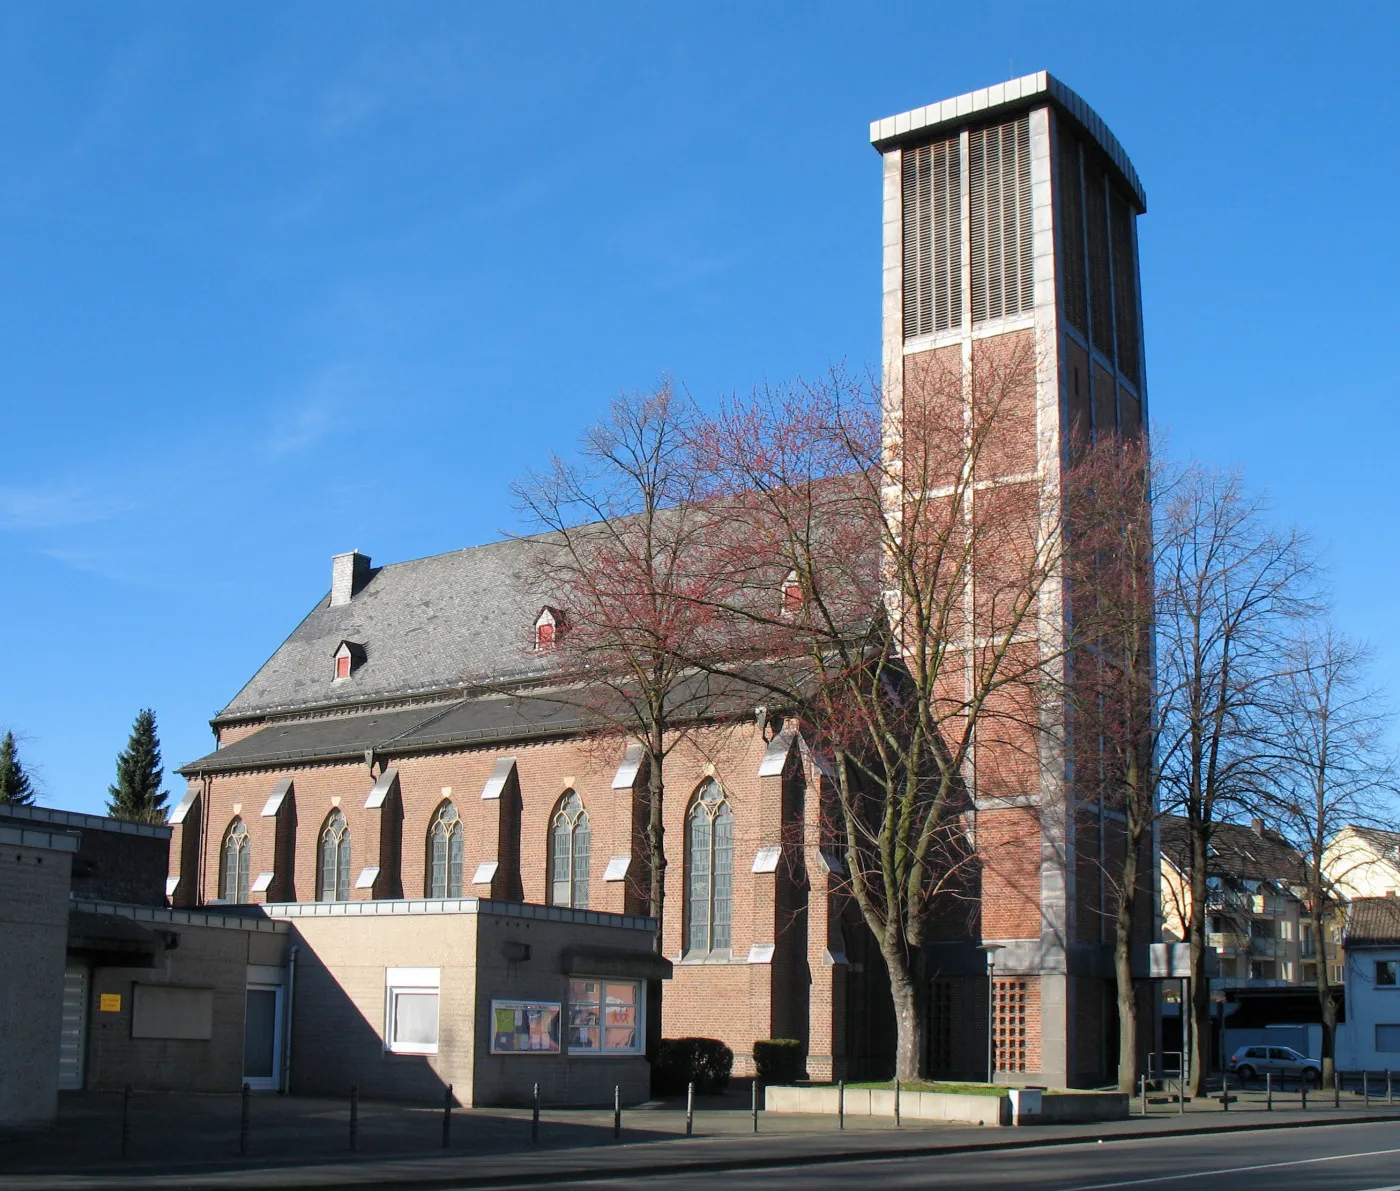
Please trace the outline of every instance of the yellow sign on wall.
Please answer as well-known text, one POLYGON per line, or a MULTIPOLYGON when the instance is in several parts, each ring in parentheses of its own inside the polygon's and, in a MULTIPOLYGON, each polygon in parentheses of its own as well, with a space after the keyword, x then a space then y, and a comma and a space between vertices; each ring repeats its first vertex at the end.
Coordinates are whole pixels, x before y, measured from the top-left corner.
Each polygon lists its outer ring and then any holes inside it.
POLYGON ((120 1012, 122 999, 120 994, 114 993, 102 993, 99 998, 99 1011, 104 1013, 109 1012, 120 1012))

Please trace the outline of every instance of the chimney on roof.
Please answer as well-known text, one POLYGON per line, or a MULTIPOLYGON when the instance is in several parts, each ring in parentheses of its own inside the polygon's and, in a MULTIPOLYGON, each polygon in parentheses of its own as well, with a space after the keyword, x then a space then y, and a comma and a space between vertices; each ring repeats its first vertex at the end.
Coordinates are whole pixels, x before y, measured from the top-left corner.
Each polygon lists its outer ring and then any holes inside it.
POLYGON ((365 585, 368 580, 371 566, 371 558, 357 551, 332 556, 332 585, 330 603, 332 607, 348 604, 351 600, 365 585))
POLYGON ((1264 835, 1265 827, 1264 819, 1257 817, 1252 819, 1251 826, 1254 832, 1261 837, 1264 835))

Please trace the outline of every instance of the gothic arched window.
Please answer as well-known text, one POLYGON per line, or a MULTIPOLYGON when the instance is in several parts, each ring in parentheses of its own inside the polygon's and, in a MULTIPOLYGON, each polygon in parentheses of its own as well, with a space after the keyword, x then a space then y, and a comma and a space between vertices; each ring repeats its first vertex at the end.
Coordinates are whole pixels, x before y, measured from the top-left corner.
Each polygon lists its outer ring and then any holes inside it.
POLYGON ((589 892, 589 857, 591 837, 588 815, 576 793, 570 789, 563 797, 551 825, 550 868, 550 904, 581 909, 587 908, 589 892))
POLYGON ((450 801, 444 801, 434 815, 428 833, 428 896, 432 898, 456 898, 462 896, 463 843, 463 828, 455 805, 450 801))
POLYGON ((226 831, 222 848, 220 886, 221 900, 227 903, 247 903, 249 899, 250 843, 246 826, 241 818, 235 818, 226 831))
POLYGON ((733 853, 733 817, 722 789, 713 779, 707 779, 697 791, 687 818, 685 909, 688 951, 703 952, 729 949, 731 945, 731 920, 733 853))
POLYGON ((351 851, 350 833, 343 812, 337 808, 328 815, 320 834, 317 897, 321 901, 345 901, 349 899, 351 851))

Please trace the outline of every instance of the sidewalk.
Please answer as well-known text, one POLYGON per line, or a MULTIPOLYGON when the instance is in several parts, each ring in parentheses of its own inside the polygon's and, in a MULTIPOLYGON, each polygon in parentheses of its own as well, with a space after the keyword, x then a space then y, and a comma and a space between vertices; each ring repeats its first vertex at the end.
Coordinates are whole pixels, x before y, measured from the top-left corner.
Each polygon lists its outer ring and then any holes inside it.
POLYGON ((1186 1110, 1149 1102, 1149 1116, 1095 1125, 990 1128, 920 1124, 899 1129, 883 1118, 851 1118, 842 1132, 833 1117, 761 1113, 757 1137, 746 1106, 736 1096, 703 1100, 697 1106, 694 1137, 684 1137, 684 1112, 672 1103, 626 1111, 622 1144, 613 1141, 610 1111, 556 1109, 542 1114, 538 1144, 531 1142, 530 1113, 510 1110, 459 1110, 454 1115, 450 1148, 441 1148, 441 1112, 395 1105, 361 1104, 357 1152, 348 1151, 348 1106, 344 1101, 255 1098, 248 1158, 238 1157, 239 1097, 141 1097, 132 1118, 131 1157, 120 1160, 120 1096, 86 1094, 66 1099, 58 1127, 31 1135, 0 1135, 0 1189, 31 1188, 41 1191, 102 1188, 275 1188, 392 1185, 423 1188, 556 1184, 603 1177, 814 1164, 875 1156, 900 1157, 1251 1129, 1400 1121, 1400 1108, 1376 1102, 1368 1112, 1358 1096, 1343 1096, 1343 1108, 1333 1108, 1331 1095, 1310 1095, 1308 1112, 1299 1111, 1296 1095, 1268 1112, 1262 1093, 1248 1093, 1224 1112, 1217 1098, 1187 1104, 1186 1110))

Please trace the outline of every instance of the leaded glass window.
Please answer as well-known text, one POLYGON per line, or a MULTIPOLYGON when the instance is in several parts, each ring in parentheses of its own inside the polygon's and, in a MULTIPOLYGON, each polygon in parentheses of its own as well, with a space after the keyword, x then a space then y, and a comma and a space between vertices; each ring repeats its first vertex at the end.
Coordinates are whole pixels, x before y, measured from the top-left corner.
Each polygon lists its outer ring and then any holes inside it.
POLYGON ((429 831, 429 873, 428 896, 432 898, 456 898, 462 896, 463 842, 462 824, 454 804, 448 801, 441 804, 434 816, 429 831))
POLYGON ((330 813, 320 835, 319 858, 318 901, 345 901, 349 899, 351 851, 350 833, 343 812, 337 808, 330 813))
POLYGON ((247 903, 249 899, 250 847, 246 826, 241 818, 235 818, 225 833, 221 862, 220 896, 225 903, 247 903))
POLYGON ((571 790, 566 793, 551 824, 550 865, 550 902, 554 905, 583 909, 588 907, 589 887, 589 860, 591 837, 588 815, 576 793, 571 790))
POLYGON ((686 913, 689 951, 703 952, 729 949, 731 945, 731 922, 733 855, 733 820, 731 810, 718 783, 709 778, 698 790, 687 820, 687 858, 686 913))

